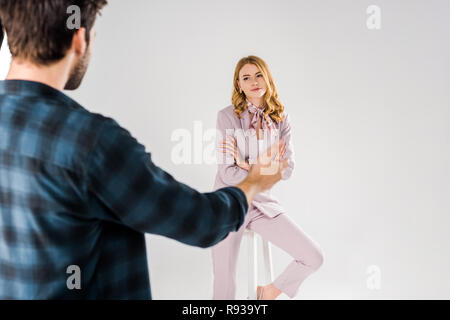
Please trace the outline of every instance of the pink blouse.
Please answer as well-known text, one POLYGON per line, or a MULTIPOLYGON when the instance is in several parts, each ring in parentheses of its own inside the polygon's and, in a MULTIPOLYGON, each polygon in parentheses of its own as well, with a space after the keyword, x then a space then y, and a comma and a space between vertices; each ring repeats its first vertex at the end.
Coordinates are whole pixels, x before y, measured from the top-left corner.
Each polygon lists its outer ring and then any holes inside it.
MULTIPOLYGON (((256 134, 256 130, 250 127, 250 114, 247 109, 241 113, 240 120, 234 112, 234 106, 231 105, 222 109, 218 112, 216 127, 217 131, 216 142, 217 147, 225 139, 227 135, 234 136, 237 141, 238 149, 244 159, 248 161, 250 164, 254 163, 258 155, 259 145, 256 134)), ((235 164, 234 157, 230 154, 223 153, 221 148, 217 148, 216 152, 218 168, 214 184, 214 190, 228 186, 235 186, 247 177, 248 171, 239 167, 235 164)), ((292 174, 295 165, 293 145, 291 139, 290 115, 285 112, 285 119, 279 123, 275 123, 276 128, 271 135, 265 130, 263 130, 264 141, 262 146, 264 151, 279 138, 285 140, 286 144, 286 152, 282 159, 288 158, 288 167, 283 170, 282 175, 282 180, 287 180, 292 174)), ((286 211, 272 194, 270 189, 256 195, 251 204, 249 211, 256 208, 271 218, 286 211)))

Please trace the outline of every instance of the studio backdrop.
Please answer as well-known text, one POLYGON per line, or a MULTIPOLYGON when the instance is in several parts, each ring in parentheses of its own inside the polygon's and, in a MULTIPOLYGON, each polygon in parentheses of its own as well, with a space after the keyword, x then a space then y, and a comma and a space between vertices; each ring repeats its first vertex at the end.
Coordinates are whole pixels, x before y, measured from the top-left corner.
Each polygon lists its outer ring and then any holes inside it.
MULTIPOLYGON (((155 164, 172 174, 176 179, 204 192, 212 191, 217 166, 210 158, 218 110, 231 104, 232 80, 237 60, 248 55, 256 55, 266 61, 273 75, 281 101, 290 115, 296 164, 292 177, 276 185, 272 190, 291 218, 322 247, 324 255, 323 266, 301 285, 297 299, 450 299, 450 256, 448 252, 450 216, 450 39, 449 1, 445 0, 342 0, 298 1, 240 0, 151 0, 110 0, 96 23, 97 36, 89 69, 79 90, 65 93, 89 110, 114 118, 145 146, 155 164), (178 153, 180 144, 185 143, 183 157, 178 153)), ((149 234, 146 238, 153 299, 211 299, 213 286, 211 250, 189 246, 168 238, 149 234)), ((247 297, 247 249, 243 239, 237 267, 237 299, 247 297)), ((292 259, 287 253, 273 245, 272 250, 275 277, 282 271, 292 259)), ((10 57, 5 43, 0 54, 2 80, 6 75, 10 57)), ((278 299, 289 299, 283 293, 278 299)))

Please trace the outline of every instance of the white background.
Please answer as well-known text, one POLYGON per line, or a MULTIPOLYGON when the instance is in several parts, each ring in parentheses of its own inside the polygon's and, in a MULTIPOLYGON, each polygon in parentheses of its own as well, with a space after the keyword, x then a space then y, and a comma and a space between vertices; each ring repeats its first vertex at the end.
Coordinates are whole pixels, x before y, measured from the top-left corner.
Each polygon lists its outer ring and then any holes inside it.
MULTIPOLYGON (((176 143, 170 139, 174 131, 183 127, 193 133, 194 121, 201 121, 204 131, 215 127, 217 111, 231 104, 232 77, 236 63, 243 56, 253 54, 265 59, 273 73, 281 100, 291 117, 297 164, 292 178, 275 186, 273 191, 286 209, 289 216, 324 249, 324 265, 303 282, 296 299, 450 299, 449 217, 450 209, 450 65, 449 21, 450 3, 446 0, 361 1, 347 0, 336 1, 202 0, 142 0, 124 1, 110 0, 97 22, 97 34, 93 58, 82 86, 75 92, 66 92, 89 110, 113 117, 147 147, 155 163, 179 180, 203 192, 211 191, 216 171, 215 164, 173 164, 171 152, 176 143), (366 25, 368 5, 378 5, 381 10, 381 30, 369 30, 366 25), (373 265, 379 268, 379 289, 370 289, 368 268, 373 265)), ((147 246, 153 299, 212 299, 212 265, 210 249, 192 247, 164 237, 147 235, 147 246)), ((237 300, 247 296, 247 250, 243 240, 237 270, 237 300)), ((279 248, 273 247, 274 276, 280 275, 292 258, 279 248)), ((2 50, 0 71, 3 79, 7 69, 8 55, 2 50)), ((289 299, 283 293, 278 299, 289 299)))

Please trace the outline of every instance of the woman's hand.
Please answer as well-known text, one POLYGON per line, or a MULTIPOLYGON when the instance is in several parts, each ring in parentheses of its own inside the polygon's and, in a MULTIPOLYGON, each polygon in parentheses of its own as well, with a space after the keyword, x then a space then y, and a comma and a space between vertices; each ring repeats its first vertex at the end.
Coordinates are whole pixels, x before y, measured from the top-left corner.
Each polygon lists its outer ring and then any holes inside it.
POLYGON ((231 154, 234 158, 236 165, 241 168, 248 171, 250 168, 250 164, 243 159, 242 158, 239 151, 237 147, 237 143, 235 138, 230 136, 227 136, 227 140, 223 140, 221 147, 222 147, 222 152, 231 154))

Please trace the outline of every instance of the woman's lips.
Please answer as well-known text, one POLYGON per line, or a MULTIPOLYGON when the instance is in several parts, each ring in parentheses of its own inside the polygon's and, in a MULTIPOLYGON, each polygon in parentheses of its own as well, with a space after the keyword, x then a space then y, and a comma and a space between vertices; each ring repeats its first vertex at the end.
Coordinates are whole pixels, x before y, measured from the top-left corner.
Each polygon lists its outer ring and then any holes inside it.
POLYGON ((255 89, 250 90, 252 91, 257 91, 261 89, 259 88, 255 88, 255 89))

